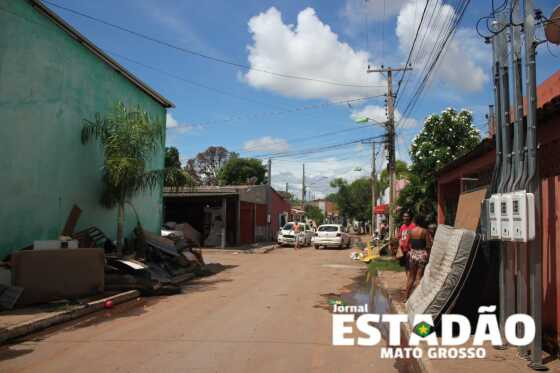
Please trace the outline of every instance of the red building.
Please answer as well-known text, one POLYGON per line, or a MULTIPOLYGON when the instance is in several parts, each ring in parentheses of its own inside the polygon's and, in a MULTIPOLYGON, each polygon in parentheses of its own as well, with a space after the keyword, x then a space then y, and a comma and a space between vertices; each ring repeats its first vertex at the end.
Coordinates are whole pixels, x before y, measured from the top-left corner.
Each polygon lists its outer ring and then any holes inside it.
MULTIPOLYGON (((557 351, 560 343, 560 222, 558 218, 560 207, 560 71, 558 71, 537 87, 537 114, 538 164, 540 169, 542 206, 540 212, 543 226, 542 235, 543 270, 543 323, 545 344, 549 349, 557 351)), ((493 170, 496 156, 494 138, 489 138, 483 140, 473 151, 448 164, 438 172, 438 223, 454 225, 459 197, 465 196, 470 192, 488 186, 493 170)), ((477 193, 478 203, 483 198, 482 193, 477 193)), ((477 206, 475 202, 470 206, 477 206)))

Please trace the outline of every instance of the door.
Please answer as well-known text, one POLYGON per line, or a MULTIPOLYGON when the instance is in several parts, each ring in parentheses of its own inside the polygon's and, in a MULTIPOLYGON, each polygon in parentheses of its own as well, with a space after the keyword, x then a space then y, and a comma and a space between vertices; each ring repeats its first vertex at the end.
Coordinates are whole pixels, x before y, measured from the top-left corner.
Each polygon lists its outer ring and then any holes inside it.
POLYGON ((252 204, 241 202, 240 205, 240 244, 249 244, 255 242, 254 221, 254 209, 252 204))

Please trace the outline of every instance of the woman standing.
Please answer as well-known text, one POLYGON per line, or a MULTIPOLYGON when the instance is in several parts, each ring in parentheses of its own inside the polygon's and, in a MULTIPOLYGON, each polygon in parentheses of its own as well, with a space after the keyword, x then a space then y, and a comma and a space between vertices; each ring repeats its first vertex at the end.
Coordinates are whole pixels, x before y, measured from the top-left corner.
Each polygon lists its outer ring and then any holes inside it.
POLYGON ((428 248, 431 248, 432 244, 432 239, 431 235, 427 229, 425 220, 422 216, 418 215, 414 217, 415 227, 409 231, 410 246, 409 257, 410 272, 407 281, 406 296, 409 297, 414 289, 419 283, 424 273, 425 266, 427 265, 429 256, 428 248))

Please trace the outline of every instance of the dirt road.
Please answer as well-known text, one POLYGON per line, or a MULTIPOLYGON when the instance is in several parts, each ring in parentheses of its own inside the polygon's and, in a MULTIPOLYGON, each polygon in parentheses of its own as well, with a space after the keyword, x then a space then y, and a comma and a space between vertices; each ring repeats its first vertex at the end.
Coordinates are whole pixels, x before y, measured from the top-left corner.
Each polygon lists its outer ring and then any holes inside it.
POLYGON ((220 262, 230 268, 214 276, 196 281, 184 287, 184 294, 169 297, 142 299, 32 336, 13 345, 0 347, 0 372, 229 372, 366 372, 396 372, 394 360, 380 360, 377 347, 332 347, 331 342, 331 317, 327 300, 349 290, 359 281, 363 281, 365 266, 349 261, 349 251, 303 249, 299 251, 284 247, 265 254, 235 254, 231 252, 217 252, 205 253, 207 262, 220 262))

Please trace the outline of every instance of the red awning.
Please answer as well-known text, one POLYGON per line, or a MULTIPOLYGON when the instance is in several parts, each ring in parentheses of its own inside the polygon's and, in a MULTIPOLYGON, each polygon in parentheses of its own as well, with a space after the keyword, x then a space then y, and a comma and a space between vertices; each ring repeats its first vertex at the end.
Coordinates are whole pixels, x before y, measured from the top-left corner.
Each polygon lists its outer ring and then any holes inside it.
POLYGON ((387 204, 383 204, 375 206, 374 211, 375 214, 380 215, 384 215, 389 213, 389 205, 387 204))

